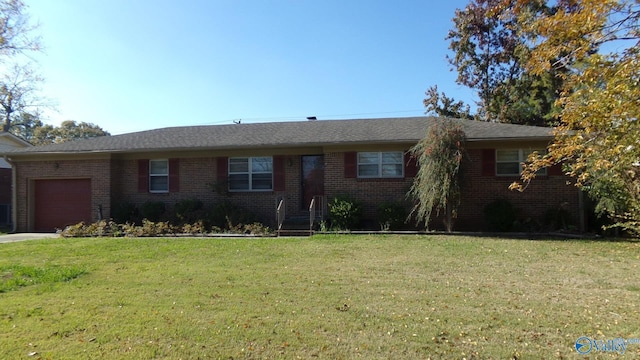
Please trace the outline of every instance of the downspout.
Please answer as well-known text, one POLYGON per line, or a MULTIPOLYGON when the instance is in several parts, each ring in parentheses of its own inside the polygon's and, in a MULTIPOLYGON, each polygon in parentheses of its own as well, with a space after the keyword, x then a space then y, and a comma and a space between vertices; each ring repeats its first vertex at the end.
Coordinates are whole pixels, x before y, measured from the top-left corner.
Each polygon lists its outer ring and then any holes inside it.
POLYGON ((12 189, 11 215, 11 220, 12 226, 11 224, 12 229, 11 229, 10 233, 15 233, 17 228, 17 172, 15 169, 14 163, 9 159, 7 155, 4 156, 5 161, 10 164, 12 171, 12 181, 11 185, 12 189))

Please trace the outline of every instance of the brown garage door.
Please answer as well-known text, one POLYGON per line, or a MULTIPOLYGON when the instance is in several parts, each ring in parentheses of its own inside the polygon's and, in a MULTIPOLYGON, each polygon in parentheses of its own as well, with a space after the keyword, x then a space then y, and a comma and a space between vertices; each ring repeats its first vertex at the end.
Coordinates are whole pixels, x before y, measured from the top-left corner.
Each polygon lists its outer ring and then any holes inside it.
POLYGON ((36 180, 34 188, 34 198, 35 206, 34 227, 35 231, 49 232, 64 228, 65 226, 83 221, 87 222, 91 222, 91 183, 90 179, 52 179, 50 180, 36 180))

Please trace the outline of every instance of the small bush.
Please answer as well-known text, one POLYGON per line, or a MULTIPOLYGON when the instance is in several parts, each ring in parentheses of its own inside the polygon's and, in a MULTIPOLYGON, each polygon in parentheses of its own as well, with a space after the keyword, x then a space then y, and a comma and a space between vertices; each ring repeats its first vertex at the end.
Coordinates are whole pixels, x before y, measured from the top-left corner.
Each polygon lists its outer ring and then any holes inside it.
POLYGON ((485 222, 488 231, 506 232, 513 231, 517 219, 514 207, 511 202, 505 199, 498 199, 486 205, 484 211, 485 222))
POLYGON ((63 237, 105 237, 103 236, 113 237, 122 236, 122 231, 119 225, 112 221, 101 220, 97 222, 89 224, 83 222, 65 227, 60 234, 63 237))
POLYGON ((198 199, 187 199, 179 201, 175 204, 174 209, 175 217, 179 223, 186 224, 191 223, 195 223, 200 220, 204 218, 203 203, 198 199))
POLYGON ((138 209, 134 204, 130 203, 119 203, 114 205, 111 211, 111 216, 114 222, 122 224, 129 222, 138 222, 140 217, 138 209))
POLYGON ((244 225, 244 229, 243 229, 245 234, 260 235, 268 235, 272 233, 271 229, 258 222, 254 222, 254 223, 244 225))
POLYGON ((194 223, 187 223, 183 224, 180 228, 180 232, 184 234, 205 234, 206 232, 206 228, 203 221, 201 220, 198 221, 194 223))
POLYGON ((380 225, 381 230, 385 231, 392 230, 397 230, 402 228, 405 223, 408 214, 406 206, 401 202, 386 202, 379 205, 377 211, 378 221, 380 225))
POLYGON ((148 201, 143 204, 140 208, 140 212, 143 219, 146 219, 152 222, 156 222, 160 221, 166 209, 165 203, 160 201, 148 201))
POLYGON ((143 218, 142 231, 142 236, 150 236, 148 237, 167 235, 175 234, 175 229, 170 223, 166 222, 154 222, 144 219, 143 218))
POLYGON ((545 213, 544 220, 545 228, 550 231, 559 230, 574 230, 575 228, 574 222, 570 212, 561 206, 549 208, 545 213))
POLYGON ((251 224, 257 222, 256 215, 230 202, 226 201, 216 205, 209 212, 207 217, 208 225, 212 227, 216 227, 222 229, 227 229, 231 230, 243 224, 251 224))
POLYGON ((336 196, 328 205, 329 216, 332 222, 332 226, 341 230, 350 230, 355 228, 360 222, 362 214, 362 206, 359 201, 351 197, 342 195, 343 196, 336 196))

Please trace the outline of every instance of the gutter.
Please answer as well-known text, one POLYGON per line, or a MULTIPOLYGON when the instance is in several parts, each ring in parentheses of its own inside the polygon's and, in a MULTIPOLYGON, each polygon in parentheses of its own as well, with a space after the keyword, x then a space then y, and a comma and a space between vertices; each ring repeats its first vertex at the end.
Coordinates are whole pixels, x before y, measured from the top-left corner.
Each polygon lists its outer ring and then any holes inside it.
POLYGON ((12 173, 12 185, 11 183, 12 191, 11 214, 12 223, 10 233, 16 233, 17 227, 17 172, 15 168, 15 164, 9 159, 7 155, 4 156, 5 161, 11 165, 12 173))

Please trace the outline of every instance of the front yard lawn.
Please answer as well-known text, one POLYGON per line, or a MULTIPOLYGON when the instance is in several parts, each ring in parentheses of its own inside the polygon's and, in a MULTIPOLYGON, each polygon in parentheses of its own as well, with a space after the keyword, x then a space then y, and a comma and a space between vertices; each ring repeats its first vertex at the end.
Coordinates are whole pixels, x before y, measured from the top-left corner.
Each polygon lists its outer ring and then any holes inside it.
MULTIPOLYGON (((598 242, 579 240, 548 240, 542 241, 446 236, 384 236, 326 235, 307 238, 222 239, 206 238, 96 238, 56 239, 0 244, 0 358, 89 359, 149 358, 192 359, 284 358, 365 359, 486 358, 579 358, 575 342, 583 335, 595 340, 640 339, 640 242, 598 242), (31 269, 36 279, 42 274, 69 272, 74 276, 29 280, 13 269, 31 269)), ((640 344, 628 343, 623 352, 627 358, 640 357, 640 344)), ((620 350, 609 353, 593 348, 590 356, 620 356, 620 350)))

